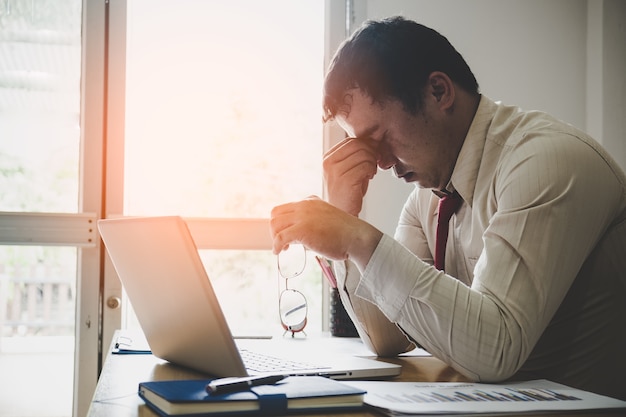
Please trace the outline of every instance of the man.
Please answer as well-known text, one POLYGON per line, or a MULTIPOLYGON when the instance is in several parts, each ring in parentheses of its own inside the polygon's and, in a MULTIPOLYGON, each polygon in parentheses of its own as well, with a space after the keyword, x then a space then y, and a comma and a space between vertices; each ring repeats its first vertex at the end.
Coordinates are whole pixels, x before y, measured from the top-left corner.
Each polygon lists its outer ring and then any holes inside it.
POLYGON ((296 241, 336 262, 342 298, 365 343, 380 356, 394 355, 411 348, 415 342, 473 380, 486 382, 510 379, 544 378, 626 400, 626 176, 601 146, 584 133, 545 114, 525 111, 495 102, 480 94, 476 80, 462 57, 440 33, 400 17, 368 22, 340 47, 331 63, 325 82, 324 108, 327 119, 334 119, 349 136, 325 154, 324 167, 328 203, 314 197, 274 208, 271 223, 275 254, 296 241), (417 185, 404 207, 393 239, 357 217, 369 182, 378 169, 393 169, 397 177, 417 185), (448 195, 461 197, 449 224, 447 247, 436 254, 438 203, 448 195))

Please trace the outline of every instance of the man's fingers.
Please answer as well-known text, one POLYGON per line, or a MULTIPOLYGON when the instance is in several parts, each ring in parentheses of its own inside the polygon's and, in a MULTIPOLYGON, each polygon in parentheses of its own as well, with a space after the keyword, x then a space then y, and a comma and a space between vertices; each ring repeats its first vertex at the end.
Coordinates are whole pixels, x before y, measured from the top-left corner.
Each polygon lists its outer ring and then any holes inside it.
POLYGON ((340 163, 347 160, 352 160, 356 161, 363 160, 372 160, 375 164, 379 156, 378 155, 374 148, 370 146, 366 143, 360 140, 350 138, 343 141, 333 147, 324 155, 323 159, 324 169, 330 165, 340 163))

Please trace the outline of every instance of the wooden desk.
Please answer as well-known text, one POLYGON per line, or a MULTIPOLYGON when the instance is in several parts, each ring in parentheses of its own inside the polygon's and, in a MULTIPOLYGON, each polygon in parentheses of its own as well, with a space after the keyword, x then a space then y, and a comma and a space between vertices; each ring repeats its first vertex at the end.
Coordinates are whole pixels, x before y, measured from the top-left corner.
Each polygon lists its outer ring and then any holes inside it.
MULTIPOLYGON (((88 417, 153 417, 158 416, 149 409, 137 395, 137 391, 139 382, 164 380, 206 378, 206 375, 176 366, 148 354, 116 355, 109 353, 106 360, 89 410, 88 417)), ((441 361, 433 357, 408 356, 404 357, 378 359, 402 365, 402 373, 394 381, 423 381, 427 382, 444 381, 467 381, 467 379, 441 361)), ((323 414, 327 416, 349 416, 354 417, 379 415, 368 411, 339 414, 323 414)), ((606 417, 607 413, 585 414, 576 412, 576 416, 602 416, 606 417)), ((541 414, 533 414, 533 416, 544 416, 541 414)))

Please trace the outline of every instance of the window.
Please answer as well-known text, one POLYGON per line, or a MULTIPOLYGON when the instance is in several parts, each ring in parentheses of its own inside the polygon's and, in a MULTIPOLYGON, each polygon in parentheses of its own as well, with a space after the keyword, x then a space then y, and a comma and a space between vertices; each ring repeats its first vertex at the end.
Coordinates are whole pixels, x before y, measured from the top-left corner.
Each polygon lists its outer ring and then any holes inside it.
MULTIPOLYGON (((85 415, 113 329, 120 328, 120 311, 107 308, 107 302, 122 290, 103 257, 94 224, 98 218, 125 215, 181 214, 188 219, 202 248, 212 248, 213 233, 204 233, 207 226, 236 224, 236 230, 255 230, 254 236, 244 232, 239 250, 200 250, 218 291, 226 293, 224 308, 243 332, 252 314, 239 311, 234 303, 260 294, 271 326, 279 326, 273 299, 278 291, 274 257, 268 251, 267 218, 272 205, 321 193, 321 158, 320 87, 323 71, 324 5, 343 11, 341 2, 174 1, 0 0, 0 263, 0 369, 9 371, 0 373, 0 397, 0 416, 28 413, 14 406, 33 406, 32 415, 85 415), (19 381, 4 363, 16 364, 15 342, 27 342, 16 350, 31 355, 35 348, 44 348, 58 359, 59 372, 29 356, 22 375, 30 371, 49 389, 40 402, 22 400, 19 381), (241 276, 223 277, 220 268, 236 264, 241 276), (44 344, 32 339, 7 339, 32 334, 51 338, 44 344), (287 44, 273 45, 270 34, 279 31, 287 44), (213 35, 201 34, 223 22, 231 23, 213 35), (178 60, 196 56, 197 61, 184 66, 178 60), (226 75, 215 72, 215 68, 230 68, 226 75), (70 385, 74 376, 73 414, 70 385), (259 51, 268 46, 277 46, 273 51, 259 51), (24 283, 34 277, 40 282, 24 283), (255 269, 267 272, 248 274, 255 269)), ((312 303, 311 314, 320 316, 321 280, 318 276, 303 280, 301 289, 312 303)), ((335 45, 343 38, 343 17, 334 20, 342 29, 332 36, 335 45)))
MULTIPOLYGON (((268 219, 272 206, 322 193, 321 159, 322 155, 321 91, 323 77, 324 27, 323 2, 295 2, 290 0, 263 2, 252 0, 209 2, 202 0, 137 0, 128 2, 125 69, 124 192, 123 215, 180 215, 187 218, 206 218, 216 222, 237 219, 265 224, 267 232, 260 243, 244 232, 236 238, 243 249, 253 244, 258 250, 216 250, 201 248, 201 255, 226 315, 235 333, 266 331, 275 333, 280 327, 277 309, 278 282, 275 257, 270 252, 268 219)), ((299 282, 309 301, 309 328, 321 330, 322 282, 314 261, 308 261, 310 275, 299 282)), ((198 236, 199 240, 219 241, 225 236, 198 236)))
POLYGON ((0 416, 30 415, 34 416, 57 415, 72 415, 75 354, 75 313, 77 298, 77 266, 81 259, 82 247, 95 247, 94 241, 88 242, 88 223, 94 221, 94 216, 81 213, 84 202, 80 198, 81 102, 82 4, 80 0, 43 0, 37 1, 8 0, 0 2, 0 370, 0 416), (29 382, 34 380, 47 388, 38 401, 32 401, 32 389, 29 382))

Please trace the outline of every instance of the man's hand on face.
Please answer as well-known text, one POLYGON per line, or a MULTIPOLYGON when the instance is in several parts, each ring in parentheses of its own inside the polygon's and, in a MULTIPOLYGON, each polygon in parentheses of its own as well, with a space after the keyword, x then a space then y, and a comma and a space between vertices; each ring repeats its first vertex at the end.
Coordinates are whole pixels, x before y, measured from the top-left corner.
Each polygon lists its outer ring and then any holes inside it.
POLYGON ((329 203, 341 209, 354 216, 358 216, 362 208, 363 199, 367 191, 369 182, 377 172, 377 154, 375 143, 371 140, 359 138, 347 138, 336 145, 325 154, 323 163, 324 177, 329 203))

